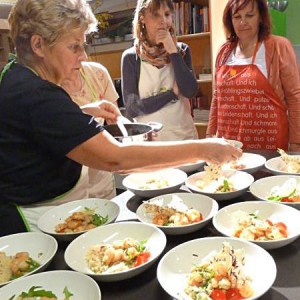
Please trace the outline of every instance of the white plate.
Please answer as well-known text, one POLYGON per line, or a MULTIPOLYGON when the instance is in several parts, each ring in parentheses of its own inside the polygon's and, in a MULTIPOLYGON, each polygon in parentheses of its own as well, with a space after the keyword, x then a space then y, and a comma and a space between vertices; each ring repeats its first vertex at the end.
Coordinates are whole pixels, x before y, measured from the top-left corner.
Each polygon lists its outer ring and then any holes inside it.
MULTIPOLYGON (((21 292, 28 292, 29 289, 34 286, 38 286, 46 290, 51 291, 60 299, 65 299, 63 291, 66 286, 73 295, 71 298, 73 300, 81 300, 85 299, 92 300, 101 300, 101 292, 99 287, 97 283, 91 278, 83 274, 71 271, 64 271, 60 270, 58 271, 50 271, 37 274, 21 279, 6 286, 0 289, 0 299, 7 300, 14 295, 18 296, 21 292)), ((17 298, 12 298, 14 300, 17 298)))
POLYGON ((288 232, 288 237, 279 240, 259 241, 250 241, 266 249, 273 249, 282 247, 291 243, 299 237, 300 233, 300 225, 299 221, 300 217, 300 211, 296 209, 279 203, 275 203, 260 201, 248 201, 233 204, 223 208, 214 216, 213 220, 213 224, 217 230, 221 233, 226 236, 233 237, 234 232, 236 229, 236 221, 234 213, 238 211, 242 211, 249 214, 254 213, 261 219, 268 219, 273 222, 283 222, 287 226, 288 232))
POLYGON ((273 284, 275 280, 277 272, 275 261, 268 252, 262 248, 252 243, 238 239, 223 237, 212 237, 208 238, 196 239, 182 244, 172 249, 167 253, 163 257, 160 261, 157 270, 157 277, 159 282, 165 291, 171 296, 177 299, 191 299, 183 292, 187 281, 187 277, 191 270, 192 266, 199 263, 204 258, 215 251, 220 251, 222 248, 222 244, 224 241, 229 242, 231 246, 237 249, 243 248, 245 251, 245 274, 250 276, 252 279, 251 286, 255 293, 253 297, 247 298, 247 300, 257 299, 267 292, 273 284))
POLYGON ((201 169, 205 164, 205 162, 206 161, 200 160, 195 163, 187 164, 182 165, 178 167, 177 168, 187 173, 191 173, 201 169))
MULTIPOLYGON (((286 164, 284 162, 281 157, 281 156, 273 158, 272 158, 266 161, 265 166, 266 168, 274 174, 277 175, 300 175, 300 173, 291 173, 287 172, 286 164)), ((288 155, 293 156, 299 158, 300 158, 300 155, 288 155)))
POLYGON ((108 220, 103 226, 110 223, 114 222, 118 216, 120 212, 120 207, 116 203, 105 199, 92 198, 86 199, 73 201, 63 204, 54 207, 45 212, 38 220, 38 228, 42 231, 53 236, 58 240, 63 241, 70 241, 86 231, 82 231, 75 233, 59 233, 55 232, 55 226, 59 224, 64 222, 72 213, 82 211, 86 208, 93 209, 95 210, 95 213, 99 214, 104 217, 108 215, 108 220))
POLYGON ((81 235, 71 242, 66 249, 64 257, 67 264, 71 269, 88 275, 99 281, 106 281, 108 282, 124 280, 135 276, 147 270, 158 258, 166 246, 166 236, 161 230, 153 225, 145 224, 138 222, 120 222, 101 227, 96 228, 81 235), (126 238, 132 238, 140 241, 147 240, 146 244, 146 248, 151 254, 150 259, 145 263, 139 266, 126 271, 109 274, 95 274, 88 266, 86 260, 86 253, 90 247, 98 244, 105 243, 111 244, 117 240, 122 240, 126 238))
POLYGON ((134 173, 129 175, 124 178, 122 183, 125 187, 136 195, 147 198, 152 198, 164 194, 172 193, 178 191, 181 186, 185 181, 187 177, 187 174, 181 170, 177 169, 165 169, 153 172, 143 173, 134 173), (147 185, 147 182, 152 179, 157 180, 168 180, 168 186, 160 187, 162 188, 157 188, 145 189, 145 185, 147 185))
MULTIPOLYGON (((295 178, 297 182, 297 184, 300 184, 300 176, 294 175, 278 175, 274 176, 271 176, 267 177, 257 180, 253 183, 251 185, 249 189, 250 191, 257 199, 267 201, 273 203, 275 202, 271 200, 266 199, 270 196, 270 193, 273 187, 278 186, 282 186, 287 180, 291 178, 295 178)), ((300 202, 279 202, 285 205, 291 206, 295 208, 300 209, 300 202)))
POLYGON ((253 176, 245 172, 242 171, 224 170, 220 173, 224 176, 232 183, 236 190, 237 191, 231 192, 227 192, 213 193, 204 191, 197 187, 196 182, 204 178, 206 171, 196 173, 188 177, 185 183, 188 188, 194 192, 203 194, 208 196, 216 200, 226 200, 235 198, 241 195, 246 192, 247 188, 252 184, 254 180, 253 176))
MULTIPOLYGON (((28 252, 30 257, 38 262, 40 265, 38 268, 30 272, 19 278, 9 281, 0 284, 0 286, 4 285, 8 283, 18 281, 22 278, 35 273, 43 271, 49 264, 52 260, 57 251, 58 245, 56 240, 52 237, 43 233, 37 232, 25 232, 23 233, 19 233, 6 236, 0 238, 0 252, 4 252, 8 256, 12 256, 19 252, 28 252)), ((3 298, 0 297, 0 299, 5 299, 3 298)))
POLYGON ((243 165, 244 167, 240 169, 237 170, 241 171, 244 171, 250 174, 252 174, 256 172, 263 167, 266 161, 266 158, 262 156, 257 154, 249 153, 244 152, 241 157, 235 163, 231 163, 223 165, 222 169, 225 170, 235 170, 234 165, 243 165))
MULTIPOLYGON (((171 202, 174 196, 179 197, 185 205, 189 208, 193 208, 198 210, 202 214, 203 220, 199 222, 188 225, 178 226, 163 226, 155 225, 167 234, 172 235, 176 235, 185 234, 197 231, 207 225, 207 224, 218 211, 218 203, 211 198, 204 195, 188 193, 174 193, 160 196, 150 199, 149 202, 154 202, 161 198, 162 202, 162 206, 165 206, 171 202)), ((145 212, 145 205, 143 202, 138 208, 136 212, 137 217, 142 223, 152 224, 152 215, 145 212)))

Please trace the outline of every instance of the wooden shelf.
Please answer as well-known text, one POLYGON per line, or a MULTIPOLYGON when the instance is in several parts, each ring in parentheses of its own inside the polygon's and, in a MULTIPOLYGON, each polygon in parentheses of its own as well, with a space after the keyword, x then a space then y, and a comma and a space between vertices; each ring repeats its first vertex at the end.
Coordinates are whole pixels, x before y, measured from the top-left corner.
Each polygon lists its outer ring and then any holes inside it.
POLYGON ((123 51, 126 49, 127 49, 132 46, 133 42, 133 40, 128 41, 117 42, 102 44, 88 45, 88 49, 87 50, 89 54, 102 53, 110 52, 123 51))
POLYGON ((206 39, 210 38, 210 32, 203 32, 201 33, 196 33, 192 34, 184 35, 177 36, 177 40, 180 41, 193 40, 206 39))

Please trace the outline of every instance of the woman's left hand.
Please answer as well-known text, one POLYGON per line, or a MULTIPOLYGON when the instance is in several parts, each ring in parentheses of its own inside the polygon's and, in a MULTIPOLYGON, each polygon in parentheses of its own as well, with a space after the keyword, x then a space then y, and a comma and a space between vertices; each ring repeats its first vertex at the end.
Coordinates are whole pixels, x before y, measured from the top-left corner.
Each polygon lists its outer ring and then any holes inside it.
POLYGON ((116 123, 118 116, 121 116, 121 113, 117 106, 110 102, 106 100, 103 100, 91 103, 90 103, 80 107, 84 113, 88 114, 96 118, 104 118, 108 124, 115 123, 116 123))

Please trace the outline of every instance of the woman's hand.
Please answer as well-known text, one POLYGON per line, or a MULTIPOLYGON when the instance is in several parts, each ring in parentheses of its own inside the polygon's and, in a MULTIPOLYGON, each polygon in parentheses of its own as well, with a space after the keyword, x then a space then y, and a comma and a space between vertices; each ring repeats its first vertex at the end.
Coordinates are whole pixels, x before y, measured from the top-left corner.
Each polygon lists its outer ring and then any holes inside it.
POLYGON ((156 36, 156 43, 158 44, 162 43, 165 49, 169 54, 173 53, 177 53, 177 48, 169 31, 170 30, 161 29, 157 31, 156 36))
POLYGON ((103 100, 91 103, 90 103, 80 107, 84 113, 88 114, 96 118, 104 118, 108 124, 116 123, 119 116, 121 116, 121 113, 116 105, 106 100, 103 100))
POLYGON ((229 143, 224 139, 220 139, 216 140, 215 138, 208 138, 200 140, 201 143, 205 143, 205 146, 202 154, 206 157, 205 161, 215 164, 220 164, 227 163, 231 161, 235 161, 241 157, 243 152, 242 150, 229 143))

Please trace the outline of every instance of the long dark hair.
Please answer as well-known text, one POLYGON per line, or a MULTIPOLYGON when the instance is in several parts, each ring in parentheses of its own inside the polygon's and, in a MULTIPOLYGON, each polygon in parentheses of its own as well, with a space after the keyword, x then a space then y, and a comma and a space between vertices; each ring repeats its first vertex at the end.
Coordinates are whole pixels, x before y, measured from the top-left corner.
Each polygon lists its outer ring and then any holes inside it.
POLYGON ((228 0, 227 4, 225 7, 223 14, 223 24, 227 40, 234 42, 237 42, 237 37, 233 25, 232 21, 232 17, 236 12, 245 7, 250 3, 254 6, 255 1, 257 3, 258 9, 260 16, 260 20, 258 36, 258 41, 263 41, 271 32, 271 20, 267 4, 265 0, 228 0))

